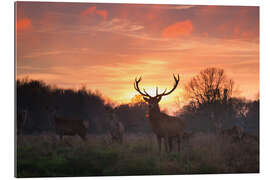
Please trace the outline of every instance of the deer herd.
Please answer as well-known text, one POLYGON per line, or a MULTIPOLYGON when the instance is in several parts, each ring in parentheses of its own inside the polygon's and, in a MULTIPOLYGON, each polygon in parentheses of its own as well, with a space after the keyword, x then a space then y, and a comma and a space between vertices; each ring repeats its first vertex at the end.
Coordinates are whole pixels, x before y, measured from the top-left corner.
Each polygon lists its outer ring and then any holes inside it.
MULTIPOLYGON (((161 94, 156 87, 156 95, 154 96, 149 95, 145 89, 141 90, 139 84, 143 78, 135 78, 134 89, 141 95, 148 106, 148 117, 152 130, 156 137, 158 147, 158 151, 161 152, 162 144, 164 144, 164 148, 166 152, 172 151, 173 147, 173 141, 176 140, 177 144, 177 149, 179 153, 181 142, 190 138, 194 135, 194 132, 186 132, 186 124, 185 120, 180 118, 168 115, 160 110, 159 103, 163 97, 171 94, 177 87, 179 83, 179 75, 173 75, 174 80, 174 84, 173 88, 168 92, 166 88, 161 94)), ((76 119, 66 118, 62 116, 58 111, 58 107, 46 107, 46 110, 49 114, 48 118, 50 126, 54 129, 56 135, 62 140, 64 136, 73 136, 78 135, 83 141, 87 141, 88 121, 80 119, 76 119)), ((108 127, 109 133, 111 137, 112 142, 116 142, 122 145, 124 138, 124 133, 125 129, 124 126, 117 115, 117 108, 113 109, 105 109, 107 116, 109 120, 108 127)), ((232 137, 232 139, 236 141, 240 141, 244 136, 246 137, 249 135, 245 135, 242 128, 238 126, 234 126, 234 127, 230 129, 222 130, 219 134, 223 137, 232 137)), ((19 109, 17 113, 17 137, 23 138, 23 132, 24 126, 26 122, 29 117, 28 111, 19 109)))

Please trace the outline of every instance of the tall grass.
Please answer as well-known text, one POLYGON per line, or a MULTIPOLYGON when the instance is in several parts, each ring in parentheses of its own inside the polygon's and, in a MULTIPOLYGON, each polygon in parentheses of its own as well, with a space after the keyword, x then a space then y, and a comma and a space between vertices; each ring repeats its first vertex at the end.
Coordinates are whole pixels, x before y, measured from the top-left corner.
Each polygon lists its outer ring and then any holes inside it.
POLYGON ((93 176, 136 175, 180 174, 203 173, 230 173, 259 172, 259 151, 257 142, 253 143, 234 143, 229 140, 221 138, 211 134, 196 134, 190 141, 182 143, 180 154, 175 149, 170 153, 158 153, 156 140, 153 134, 130 134, 125 136, 124 145, 112 144, 108 135, 88 135, 88 142, 84 142, 78 137, 66 137, 62 142, 52 134, 47 134, 35 136, 24 136, 24 143, 18 143, 17 152, 17 177, 50 177, 54 176, 58 177, 71 176, 93 176))

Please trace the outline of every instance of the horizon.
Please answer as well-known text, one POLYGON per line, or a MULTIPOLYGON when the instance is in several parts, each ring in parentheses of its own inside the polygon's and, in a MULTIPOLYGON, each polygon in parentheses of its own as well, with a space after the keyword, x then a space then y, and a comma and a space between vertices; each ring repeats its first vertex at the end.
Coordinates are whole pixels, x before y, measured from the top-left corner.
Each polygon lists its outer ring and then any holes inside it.
POLYGON ((195 5, 159 5, 97 3, 58 3, 36 2, 16 2, 16 38, 17 42, 16 51, 17 71, 16 80, 27 76, 31 79, 37 79, 64 89, 77 89, 85 85, 87 89, 97 90, 113 101, 121 103, 128 103, 137 93, 133 86, 135 77, 142 76, 141 87, 145 88, 148 93, 154 93, 157 85, 161 93, 165 88, 170 89, 173 83, 173 74, 180 74, 180 82, 176 90, 169 96, 164 98, 160 103, 161 107, 173 107, 176 98, 181 96, 183 92, 183 85, 202 70, 208 67, 223 68, 227 77, 233 79, 240 96, 250 99, 256 99, 259 93, 259 7, 253 6, 217 6, 195 5))

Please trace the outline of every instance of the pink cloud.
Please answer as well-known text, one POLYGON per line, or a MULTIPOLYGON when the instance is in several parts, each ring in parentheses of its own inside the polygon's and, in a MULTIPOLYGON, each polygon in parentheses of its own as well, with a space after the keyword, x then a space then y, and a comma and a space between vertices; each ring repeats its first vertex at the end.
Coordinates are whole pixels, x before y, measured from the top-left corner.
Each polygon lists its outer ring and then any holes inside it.
POLYGON ((28 30, 32 28, 32 24, 30 19, 28 18, 25 18, 17 20, 16 25, 16 29, 17 31, 21 31, 28 30))
POLYGON ((85 10, 80 13, 82 17, 83 16, 86 16, 91 15, 89 16, 97 15, 103 18, 104 20, 107 19, 108 12, 105 10, 97 10, 96 6, 93 6, 89 7, 89 8, 85 10))
POLYGON ((94 15, 96 10, 96 6, 92 6, 87 9, 81 12, 81 16, 94 15))
POLYGON ((189 36, 193 29, 193 26, 190 20, 185 20, 187 21, 183 21, 175 23, 169 26, 163 30, 162 35, 164 37, 168 37, 168 38, 184 36, 189 36))
POLYGON ((107 19, 107 16, 108 14, 106 10, 96 10, 96 14, 104 18, 105 19, 107 19))

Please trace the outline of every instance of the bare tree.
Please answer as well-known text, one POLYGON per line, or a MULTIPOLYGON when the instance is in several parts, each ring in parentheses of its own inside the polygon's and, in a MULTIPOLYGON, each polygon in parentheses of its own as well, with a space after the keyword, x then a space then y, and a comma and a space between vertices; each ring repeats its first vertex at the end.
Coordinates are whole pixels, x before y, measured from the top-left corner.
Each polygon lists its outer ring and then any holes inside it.
POLYGON ((233 84, 234 86, 233 80, 227 78, 225 74, 223 69, 215 68, 208 68, 204 70, 203 70, 197 75, 191 79, 185 87, 186 92, 188 97, 198 106, 202 104, 210 103, 214 103, 215 101, 219 101, 226 100, 232 96, 233 90, 233 84))
POLYGON ((228 115, 227 110, 227 104, 229 103, 233 93, 234 82, 226 76, 223 69, 215 68, 206 68, 188 82, 185 87, 186 96, 191 100, 191 104, 193 104, 194 108, 198 110, 203 110, 211 121, 216 131, 219 131, 222 127, 223 122, 227 115, 228 115))

